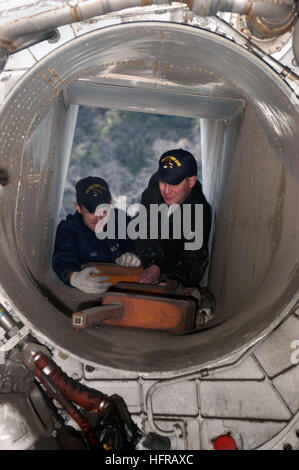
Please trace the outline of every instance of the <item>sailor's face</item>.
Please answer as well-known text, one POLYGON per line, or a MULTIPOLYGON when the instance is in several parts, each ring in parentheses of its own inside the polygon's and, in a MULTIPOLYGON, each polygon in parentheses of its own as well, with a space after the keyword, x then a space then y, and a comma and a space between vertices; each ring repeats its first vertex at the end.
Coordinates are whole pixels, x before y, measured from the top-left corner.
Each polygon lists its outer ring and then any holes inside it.
POLYGON ((87 208, 86 209, 84 205, 80 205, 76 203, 75 202, 75 206, 77 210, 82 216, 83 221, 88 228, 94 232, 95 232, 96 226, 101 220, 107 218, 108 213, 108 209, 107 211, 101 211, 101 213, 97 215, 95 214, 97 213, 90 213, 87 208))
POLYGON ((189 195, 191 191, 197 180, 197 176, 194 176, 185 178, 182 182, 177 185, 171 185, 165 182, 159 181, 159 185, 160 191, 165 203, 168 205, 177 204, 182 204, 189 195))

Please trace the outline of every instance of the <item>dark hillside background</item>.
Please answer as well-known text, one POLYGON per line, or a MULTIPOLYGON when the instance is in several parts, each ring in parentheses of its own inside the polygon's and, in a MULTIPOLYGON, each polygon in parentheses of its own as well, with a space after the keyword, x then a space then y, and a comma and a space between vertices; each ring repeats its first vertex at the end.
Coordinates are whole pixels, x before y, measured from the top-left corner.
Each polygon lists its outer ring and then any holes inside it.
POLYGON ((198 118, 185 118, 173 116, 140 113, 127 111, 87 107, 80 106, 71 157, 61 211, 60 218, 64 218, 69 213, 74 213, 75 185, 78 180, 87 176, 100 176, 108 182, 113 197, 126 196, 128 205, 139 201, 142 192, 145 188, 151 175, 157 170, 159 156, 167 150, 174 148, 183 148, 192 152, 198 161, 199 165, 199 176, 201 180, 200 149, 200 124, 198 118))

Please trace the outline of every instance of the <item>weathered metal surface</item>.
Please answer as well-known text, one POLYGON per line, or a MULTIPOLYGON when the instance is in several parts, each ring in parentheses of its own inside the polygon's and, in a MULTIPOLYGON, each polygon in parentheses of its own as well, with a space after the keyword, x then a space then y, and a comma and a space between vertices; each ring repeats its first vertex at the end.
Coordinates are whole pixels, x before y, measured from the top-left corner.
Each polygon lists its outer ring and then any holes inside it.
MULTIPOLYGON (((58 2, 43 11, 36 4, 36 13, 28 8, 26 13, 14 10, 15 14, 11 16, 11 9, 3 6, 4 13, 0 19, 0 46, 12 53, 48 38, 47 34, 57 27, 82 21, 93 17, 128 8, 161 4, 161 0, 109 0, 102 2, 95 0, 78 0, 75 5, 71 2, 58 2)), ((185 4, 198 16, 216 15, 218 11, 235 12, 253 17, 260 21, 267 21, 268 29, 274 29, 272 24, 277 25, 288 23, 291 27, 297 16, 295 2, 291 0, 282 0, 278 3, 274 1, 265 2, 258 0, 253 4, 249 1, 238 1, 228 2, 224 5, 219 5, 219 1, 209 0, 186 0, 185 4)), ((265 24, 262 29, 260 25, 259 31, 265 32, 265 24)))
MULTIPOLYGON (((128 400, 134 419, 145 431, 161 429, 171 440, 173 449, 211 449, 213 438, 230 431, 240 448, 282 448, 286 444, 298 447, 298 400, 295 392, 298 388, 298 362, 292 362, 292 343, 299 338, 295 329, 298 313, 293 316, 298 286, 296 276, 298 247, 296 221, 298 210, 298 101, 283 81, 259 59, 232 42, 203 30, 179 25, 148 23, 116 26, 71 40, 94 27, 89 24, 77 24, 71 31, 69 44, 55 51, 55 43, 31 47, 30 51, 18 53, 23 65, 18 68, 17 56, 9 58, 10 65, 0 77, 2 98, 0 166, 8 170, 10 182, 0 193, 0 223, 1 257, 6 268, 0 274, 0 301, 6 308, 10 307, 37 338, 53 349, 54 356, 68 373, 101 390, 103 382, 106 393, 115 393, 116 384, 128 400), (247 104, 242 118, 227 126, 222 120, 203 120, 202 127, 204 189, 215 208, 213 254, 208 283, 218 302, 217 327, 189 337, 171 339, 157 333, 144 333, 128 330, 124 333, 106 327, 96 332, 74 332, 64 313, 96 299, 61 285, 48 270, 60 201, 68 163, 68 152, 76 119, 77 106, 66 107, 63 99, 69 85, 84 76, 84 80, 94 80, 95 74, 101 79, 138 90, 144 87, 190 96, 205 94, 210 98, 241 100, 247 104), (37 60, 45 57, 26 75, 23 68, 37 60), (208 396, 217 396, 222 385, 224 393, 215 404, 208 396), (23 80, 11 88, 23 74, 23 80), (270 402, 265 402, 264 390, 270 402)), ((171 102, 157 110, 166 114, 171 111, 180 115, 180 109, 174 110, 171 102)), ((99 21, 102 26, 121 22, 121 16, 99 21)))

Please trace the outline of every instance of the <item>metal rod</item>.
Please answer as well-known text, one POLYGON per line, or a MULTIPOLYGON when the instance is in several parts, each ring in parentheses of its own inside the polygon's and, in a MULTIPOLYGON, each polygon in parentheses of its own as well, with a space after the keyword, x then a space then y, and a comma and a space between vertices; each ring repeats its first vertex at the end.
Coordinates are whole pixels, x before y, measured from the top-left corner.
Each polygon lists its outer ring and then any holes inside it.
POLYGON ((8 334, 13 332, 14 333, 19 330, 19 329, 16 322, 15 321, 2 305, 0 303, 0 325, 8 334))

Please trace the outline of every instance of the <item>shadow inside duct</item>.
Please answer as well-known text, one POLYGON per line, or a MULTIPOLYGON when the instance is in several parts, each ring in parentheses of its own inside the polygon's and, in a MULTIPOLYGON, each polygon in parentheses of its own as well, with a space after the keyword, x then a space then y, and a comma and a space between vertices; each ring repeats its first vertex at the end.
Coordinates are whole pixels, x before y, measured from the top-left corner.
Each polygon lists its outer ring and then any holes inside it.
POLYGON ((0 188, 2 187, 4 188, 9 182, 9 176, 7 170, 0 168, 0 188))

